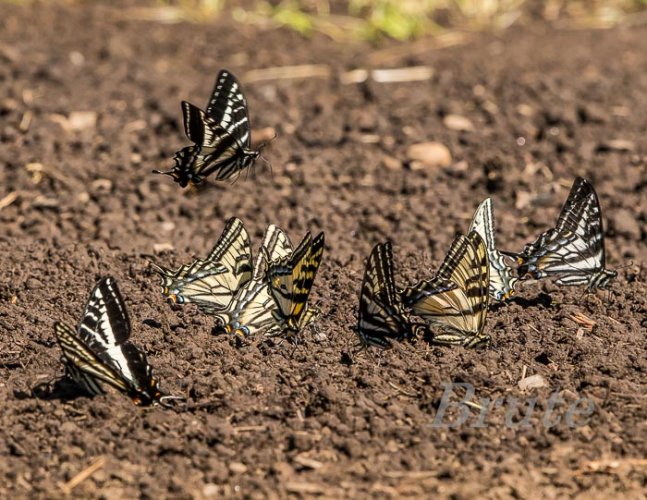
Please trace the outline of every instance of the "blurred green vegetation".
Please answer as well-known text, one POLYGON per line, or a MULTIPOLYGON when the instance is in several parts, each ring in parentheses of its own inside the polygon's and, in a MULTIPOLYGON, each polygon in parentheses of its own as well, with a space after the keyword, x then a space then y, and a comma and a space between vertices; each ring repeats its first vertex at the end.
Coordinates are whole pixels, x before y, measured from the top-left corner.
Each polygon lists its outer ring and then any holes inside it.
POLYGON ((286 26, 306 36, 318 31, 336 39, 363 39, 373 41, 385 38, 400 40, 409 40, 453 29, 481 31, 485 30, 494 31, 506 28, 521 18, 524 12, 531 10, 549 21, 566 18, 580 26, 603 27, 614 25, 633 13, 647 8, 647 0, 545 0, 541 1, 517 0, 282 0, 251 0, 241 7, 239 2, 231 0, 158 0, 162 5, 178 7, 189 13, 191 18, 198 20, 207 20, 225 9, 230 10, 237 21, 245 23, 286 26))
MULTIPOLYGON (((597 28, 614 26, 641 11, 647 10, 647 0, 242 0, 152 0, 153 8, 140 7, 138 16, 162 22, 207 22, 228 11, 237 22, 269 26, 286 26, 306 36, 319 32, 338 40, 363 40, 376 41, 387 38, 405 41, 454 29, 473 31, 498 31, 506 28, 530 15, 532 20, 565 21, 577 27, 597 28)), ((0 3, 27 4, 34 0, 0 0, 0 3)), ((70 5, 84 4, 84 0, 67 0, 70 5)))

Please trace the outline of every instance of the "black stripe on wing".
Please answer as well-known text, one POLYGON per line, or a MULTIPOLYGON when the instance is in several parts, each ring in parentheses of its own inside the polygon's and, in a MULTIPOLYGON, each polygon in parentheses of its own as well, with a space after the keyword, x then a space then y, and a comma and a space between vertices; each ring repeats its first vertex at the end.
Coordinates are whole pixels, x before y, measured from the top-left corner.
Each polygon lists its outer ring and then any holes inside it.
POLYGON ((221 129, 217 123, 203 111, 189 102, 182 101, 182 107, 184 122, 185 133, 188 139, 202 148, 216 148, 223 139, 229 135, 225 129, 221 129))

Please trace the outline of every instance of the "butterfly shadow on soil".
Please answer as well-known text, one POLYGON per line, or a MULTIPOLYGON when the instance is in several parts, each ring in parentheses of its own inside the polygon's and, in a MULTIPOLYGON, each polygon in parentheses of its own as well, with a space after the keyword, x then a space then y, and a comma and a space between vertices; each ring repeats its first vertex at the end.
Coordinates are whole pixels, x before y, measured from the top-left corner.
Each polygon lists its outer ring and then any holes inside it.
MULTIPOLYGON (((539 294, 531 298, 516 296, 511 297, 508 301, 508 303, 513 303, 519 305, 524 309, 534 307, 551 308, 552 300, 550 295, 544 292, 540 292, 539 294)), ((506 307, 507 303, 502 302, 490 305, 490 311, 496 311, 502 308, 506 307)))
POLYGON ((37 384, 32 388, 30 392, 24 391, 16 391, 15 396, 19 399, 24 399, 35 398, 47 401, 57 400, 65 402, 73 400, 82 397, 93 397, 81 387, 66 377, 57 377, 57 378, 37 384))

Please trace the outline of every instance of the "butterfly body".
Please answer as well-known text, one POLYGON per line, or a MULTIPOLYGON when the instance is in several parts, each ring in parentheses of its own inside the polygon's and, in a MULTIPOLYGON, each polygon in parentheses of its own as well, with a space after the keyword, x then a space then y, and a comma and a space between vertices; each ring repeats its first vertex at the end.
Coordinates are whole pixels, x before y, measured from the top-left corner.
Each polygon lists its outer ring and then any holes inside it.
POLYGON ((616 271, 605 269, 606 262, 600 205, 597 195, 591 183, 579 176, 574 182, 568 197, 563 207, 555 227, 541 234, 536 241, 525 246, 522 254, 509 254, 517 258, 519 276, 537 279, 555 277, 557 284, 571 286, 586 285, 588 291, 592 292, 599 288, 606 288, 617 275, 616 271))
POLYGON ((184 127, 187 138, 195 144, 183 148, 174 155, 175 164, 171 170, 154 172, 171 176, 182 188, 190 184, 199 185, 208 176, 213 174, 216 180, 228 180, 242 170, 251 166, 260 155, 260 150, 251 149, 251 133, 247 108, 247 102, 239 82, 230 71, 222 70, 218 75, 209 103, 205 111, 186 101, 182 102, 184 127))
POLYGON ((100 382, 106 383, 129 396, 135 404, 143 406, 161 402, 165 397, 162 393, 143 352, 133 345, 129 340, 131 331, 130 322, 123 300, 115 282, 112 278, 104 278, 97 283, 90 296, 77 331, 61 323, 55 323, 55 332, 57 340, 63 352, 63 361, 67 375, 92 395, 104 394, 100 382))

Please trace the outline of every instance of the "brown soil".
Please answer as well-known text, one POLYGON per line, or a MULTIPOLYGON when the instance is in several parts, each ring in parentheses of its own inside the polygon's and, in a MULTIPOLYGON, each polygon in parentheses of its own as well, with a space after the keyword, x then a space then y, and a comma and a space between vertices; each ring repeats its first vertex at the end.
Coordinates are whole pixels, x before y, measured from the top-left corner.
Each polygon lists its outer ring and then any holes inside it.
POLYGON ((458 47, 413 52, 387 61, 367 45, 340 46, 318 36, 308 41, 286 30, 263 31, 222 20, 212 25, 162 24, 126 20, 120 11, 103 6, 48 6, 43 2, 30 8, 0 4, 0 126, 1 220, 0 263, 0 497, 61 497, 66 483, 99 459, 96 471, 73 489, 75 495, 103 497, 253 495, 387 496, 432 494, 465 498, 481 495, 494 498, 578 495, 600 497, 609 492, 639 499, 647 487, 646 231, 647 207, 647 29, 641 27, 600 31, 553 31, 540 27, 511 31, 501 38, 482 36, 458 47), (622 268, 610 294, 588 295, 548 283, 525 286, 515 301, 490 313, 487 328, 495 341, 489 349, 478 351, 403 344, 388 352, 355 353, 355 313, 364 259, 377 241, 394 239, 399 283, 430 276, 456 232, 465 231, 474 208, 486 196, 494 197, 500 246, 514 250, 552 224, 576 174, 594 181, 605 217, 609 266, 622 268), (144 255, 154 254, 154 244, 171 243, 175 249, 157 257, 166 265, 176 265, 209 251, 226 218, 234 215, 243 219, 257 245, 267 224, 278 223, 296 240, 307 230, 326 232, 327 249, 313 294, 325 313, 297 346, 257 344, 238 350, 227 337, 211 335, 212 321, 190 307, 174 309, 165 303, 144 255), (255 177, 187 193, 150 170, 170 165, 171 153, 186 143, 181 129, 179 100, 204 104, 218 69, 230 68, 244 81, 248 69, 310 63, 329 64, 334 74, 370 64, 378 66, 431 65, 436 74, 426 83, 343 85, 337 78, 248 82, 245 87, 256 132, 271 126, 280 134, 266 153, 273 166, 272 174, 259 163, 255 177), (63 373, 52 325, 56 319, 75 324, 96 278, 109 274, 117 277, 133 318, 133 342, 145 349, 166 391, 188 396, 192 412, 137 408, 120 393, 90 399, 69 390, 36 399, 31 388, 63 373), (506 428, 504 407, 493 411, 485 428, 438 429, 431 426, 446 382, 473 383, 477 397, 539 398, 529 428, 506 428), (596 404, 587 426, 544 428, 541 412, 556 389, 568 403, 585 396, 596 404), (454 158, 450 167, 411 168, 405 160, 409 145, 432 140, 447 144, 454 158), (96 126, 73 132, 60 124, 74 111, 97 112, 96 126), (445 128, 442 117, 450 112, 470 118, 476 129, 463 133, 445 128), (541 374, 550 386, 523 393, 517 385, 523 375, 541 374), (596 322, 591 332, 571 319, 578 311, 596 322))

